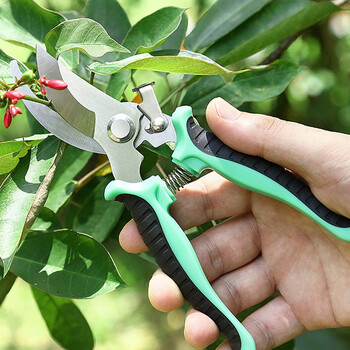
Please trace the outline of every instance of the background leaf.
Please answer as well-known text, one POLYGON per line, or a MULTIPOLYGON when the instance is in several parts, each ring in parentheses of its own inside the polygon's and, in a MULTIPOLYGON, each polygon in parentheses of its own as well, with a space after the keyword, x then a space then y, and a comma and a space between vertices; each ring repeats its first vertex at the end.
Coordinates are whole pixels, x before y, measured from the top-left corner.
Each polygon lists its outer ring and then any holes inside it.
POLYGON ((0 189, 1 204, 0 205, 0 256, 3 262, 5 275, 11 264, 14 255, 21 238, 27 216, 40 185, 48 170, 53 163, 58 148, 59 142, 57 138, 53 137, 49 137, 35 147, 23 158, 13 172, 7 178, 2 185, 0 189))
POLYGON ((47 50, 52 56, 57 57, 66 50, 78 49, 91 56, 98 57, 102 56, 108 52, 128 52, 128 50, 126 49, 111 38, 100 24, 90 19, 83 18, 66 21, 58 25, 47 34, 45 38, 45 42, 47 50))
POLYGON ((63 206, 73 193, 77 183, 74 179, 77 174, 85 167, 92 155, 92 153, 82 150, 72 146, 68 145, 60 162, 56 172, 54 178, 45 206, 50 209, 54 212, 56 212, 63 206))
POLYGON ((192 86, 187 92, 183 99, 182 104, 188 105, 192 106, 194 115, 205 115, 206 106, 213 98, 220 97, 224 99, 228 102, 237 107, 243 103, 249 101, 261 101, 281 94, 289 84, 294 77, 304 69, 296 64, 282 61, 277 61, 273 64, 264 70, 257 70, 240 74, 236 76, 232 82, 226 83, 222 77, 216 76, 202 79, 192 86))
POLYGON ((37 43, 44 43, 45 34, 65 19, 61 14, 47 10, 41 7, 33 1, 29 0, 10 0, 0 5, 0 38, 34 50, 37 43))
MULTIPOLYGON (((3 51, 0 48, 0 77, 6 81, 8 83, 13 83, 14 81, 13 75, 12 75, 9 63, 13 60, 14 60, 14 58, 8 55, 3 51)), ((19 61, 17 61, 19 65, 20 70, 23 72, 27 69, 24 64, 19 61)), ((1 24, 1 20, 0 18, 0 22, 1 24)))
POLYGON ((270 44, 281 40, 308 27, 317 22, 327 17, 340 9, 330 2, 321 2, 317 3, 305 0, 296 0, 292 1, 286 0, 275 0, 266 6, 259 12, 235 30, 222 38, 207 49, 204 53, 221 64, 227 65, 249 56, 259 51, 270 44))
POLYGON ((100 242, 104 241, 112 230, 116 225, 123 212, 124 208, 122 203, 115 201, 113 202, 104 200, 104 191, 109 182, 113 180, 112 176, 94 178, 89 184, 82 188, 74 198, 74 204, 69 210, 67 215, 70 217, 70 226, 73 230, 91 235, 93 237, 100 242))
POLYGON ((32 291, 37 304, 40 311, 52 336, 64 349, 71 350, 81 349, 88 350, 92 350, 94 346, 94 339, 90 328, 85 318, 79 309, 72 300, 56 297, 43 292, 36 288, 32 287, 32 291))
POLYGON ((200 19, 191 33, 186 37, 185 44, 186 49, 193 51, 197 51, 211 44, 233 30, 250 17, 257 12, 264 6, 272 0, 247 0, 243 1, 239 0, 218 0, 210 8, 200 19))
POLYGON ((89 66, 88 69, 96 73, 106 75, 115 73, 121 70, 130 69, 140 69, 184 74, 203 75, 213 75, 230 73, 230 71, 219 65, 207 57, 198 53, 184 50, 168 50, 164 51, 156 51, 151 54, 146 53, 129 57, 123 60, 112 62, 100 63, 96 62, 89 66))
POLYGON ((114 290, 123 285, 123 283, 109 254, 101 244, 89 236, 69 230, 61 230, 45 233, 37 231, 30 231, 16 253, 11 269, 12 272, 34 286, 50 294, 67 298, 91 298, 114 290))
POLYGON ((101 24, 106 30, 111 37, 118 42, 122 42, 124 39, 126 34, 129 30, 131 26, 127 15, 124 10, 116 0, 89 0, 84 10, 84 14, 85 16, 94 20, 101 24))

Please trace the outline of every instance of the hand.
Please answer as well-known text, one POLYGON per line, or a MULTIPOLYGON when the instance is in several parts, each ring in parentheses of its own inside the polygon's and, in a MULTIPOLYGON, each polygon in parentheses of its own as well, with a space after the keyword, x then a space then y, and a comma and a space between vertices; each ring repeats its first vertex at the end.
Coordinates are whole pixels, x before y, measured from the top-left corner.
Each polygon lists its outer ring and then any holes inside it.
MULTIPOLYGON (((259 303, 278 291, 280 295, 247 317, 242 323, 252 335, 258 350, 271 349, 309 330, 350 325, 350 244, 337 239, 321 228, 310 219, 292 208, 275 200, 238 187, 213 172, 186 186, 177 195, 178 200, 171 206, 171 213, 184 230, 214 219, 229 218, 192 241, 195 250, 208 279, 219 296, 234 314, 259 303)), ((259 156, 292 170, 307 181, 315 196, 324 204, 337 213, 350 217, 350 136, 316 129, 266 116, 240 112, 221 99, 214 99, 207 108, 207 120, 214 133, 225 143, 232 148, 245 153, 259 156)), ((182 305, 184 300, 176 284, 161 271, 157 271, 151 279, 149 287, 149 298, 154 307, 162 311, 170 311, 182 305)), ((218 330, 212 319, 192 309, 187 315, 185 323, 185 337, 191 345, 198 348, 206 347, 218 337, 218 330)), ((120 235, 120 243, 125 250, 135 253, 147 250, 138 232, 135 223, 132 221, 125 226, 120 235)), ((229 350, 230 346, 226 342, 220 346, 220 350, 229 350)))

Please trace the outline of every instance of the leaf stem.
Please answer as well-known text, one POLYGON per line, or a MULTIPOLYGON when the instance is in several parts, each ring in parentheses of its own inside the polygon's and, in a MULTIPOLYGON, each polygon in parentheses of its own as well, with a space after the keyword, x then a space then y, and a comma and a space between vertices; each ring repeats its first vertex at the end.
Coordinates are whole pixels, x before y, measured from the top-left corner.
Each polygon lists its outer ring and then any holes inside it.
POLYGON ((49 107, 52 107, 52 105, 50 101, 47 101, 33 96, 25 95, 25 97, 23 99, 43 104, 49 107))
POLYGON ((90 76, 89 84, 90 83, 92 85, 93 85, 95 74, 96 73, 91 71, 90 76))
POLYGON ((266 58, 259 64, 263 65, 267 65, 271 63, 280 58, 281 58, 282 55, 289 47, 303 32, 303 31, 300 32, 295 34, 289 37, 282 41, 275 51, 274 51, 266 58))
POLYGON ((184 83, 181 85, 171 93, 160 103, 160 107, 162 108, 163 107, 170 101, 171 101, 174 96, 180 92, 189 85, 187 84, 189 83, 184 83))
POLYGON ((96 174, 102 169, 109 164, 109 163, 108 159, 107 161, 101 164, 88 173, 80 179, 77 183, 77 185, 74 191, 75 193, 77 192, 95 177, 96 174))

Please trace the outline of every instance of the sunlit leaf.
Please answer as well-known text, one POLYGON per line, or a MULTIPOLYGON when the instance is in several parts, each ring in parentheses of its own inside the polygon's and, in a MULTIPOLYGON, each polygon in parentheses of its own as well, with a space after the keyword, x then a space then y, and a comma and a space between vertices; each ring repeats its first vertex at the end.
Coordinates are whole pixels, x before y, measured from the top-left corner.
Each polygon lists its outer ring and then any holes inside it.
POLYGON ((43 140, 27 141, 19 141, 11 140, 13 141, 0 142, 0 175, 6 174, 13 170, 17 166, 19 159, 25 156, 31 148, 40 143, 43 140))
POLYGON ((13 263, 11 267, 11 271, 32 285, 50 294, 67 298, 91 298, 114 290, 123 285, 122 281, 112 259, 106 249, 98 242, 89 236, 69 230, 57 230, 59 231, 48 232, 30 231, 26 237, 15 256, 13 263))
POLYGON ((2 259, 5 273, 6 274, 11 264, 14 255, 21 238, 27 216, 40 185, 53 162, 58 149, 59 141, 54 137, 49 137, 35 147, 22 159, 18 165, 2 184, 0 188, 0 195, 1 199, 0 208, 0 258, 2 259))
POLYGON ((181 104, 192 106, 195 115, 205 115, 206 106, 213 98, 220 97, 237 107, 243 103, 249 101, 261 101, 278 95, 282 93, 294 77, 304 69, 296 64, 282 61, 277 61, 267 68, 262 70, 257 70, 240 74, 236 76, 232 82, 226 83, 223 78, 218 76, 201 79, 188 90, 181 104))
POLYGON ((329 1, 318 2, 314 2, 306 0, 275 0, 266 6, 259 12, 233 31, 222 38, 207 49, 204 53, 221 64, 226 65, 232 63, 256 53, 270 44, 281 40, 308 27, 325 18, 340 9, 329 1))
POLYGON ((108 52, 128 52, 128 50, 126 49, 111 38, 100 24, 90 19, 84 18, 76 19, 66 21, 60 24, 53 29, 46 35, 45 40, 47 51, 52 55, 56 57, 60 55, 63 52, 74 49, 78 49, 91 56, 98 57, 102 56, 108 52))
POLYGON ((37 304, 40 311, 52 336, 64 349, 69 350, 83 349, 86 350, 92 350, 94 346, 94 339, 90 327, 82 313, 72 300, 57 297, 48 294, 36 288, 32 287, 32 291, 37 304))
POLYGON ((213 75, 230 73, 230 71, 203 55, 185 50, 168 50, 166 51, 156 51, 151 54, 147 53, 129 57, 123 60, 113 62, 101 63, 96 62, 89 66, 88 69, 96 73, 105 75, 112 74, 125 69, 140 69, 157 71, 162 72, 186 74, 201 75, 213 75))

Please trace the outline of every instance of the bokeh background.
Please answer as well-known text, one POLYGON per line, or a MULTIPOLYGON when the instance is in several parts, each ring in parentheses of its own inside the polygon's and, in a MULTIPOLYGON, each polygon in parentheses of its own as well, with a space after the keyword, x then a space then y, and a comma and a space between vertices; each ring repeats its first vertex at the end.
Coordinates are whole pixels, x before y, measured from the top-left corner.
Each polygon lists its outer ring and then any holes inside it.
MULTIPOLYGON (((247 103, 240 108, 244 110, 268 114, 314 126, 349 133, 350 131, 350 12, 344 11, 309 29, 290 46, 283 58, 309 67, 298 75, 283 94, 275 98, 260 102, 247 103)), ((156 266, 140 257, 123 252, 116 242, 117 232, 106 243, 112 251, 122 276, 131 287, 91 300, 76 301, 78 305, 90 324, 96 340, 96 350, 120 349, 139 350, 182 350, 191 349, 183 339, 183 323, 186 307, 166 314, 154 311, 147 299, 147 289, 148 281, 156 266)), ((0 350, 47 350, 62 349, 52 339, 32 297, 30 287, 18 279, 0 310, 0 350)), ((118 0, 129 16, 131 24, 162 7, 173 6, 188 8, 189 30, 198 19, 215 0, 118 0)), ((347 329, 310 332, 298 338, 295 345, 295 349, 331 349, 342 350, 350 349, 350 331, 347 329)), ((86 4, 86 0, 36 0, 41 6, 61 12, 74 11, 80 12, 86 4)), ((0 141, 30 135, 29 127, 25 118, 20 117, 15 120, 12 127, 5 131, 1 122, 0 131, 0 141)), ((11 45, 0 40, 0 48, 9 52, 17 58, 23 60, 31 53, 24 49, 15 49, 11 45)), ((156 73, 142 72, 135 77, 141 82, 157 79, 156 73)), ((248 60, 255 63, 265 53, 258 53, 248 60)), ((158 97, 162 98, 160 88, 158 97)), ((294 348, 289 345, 288 349, 294 348)))

